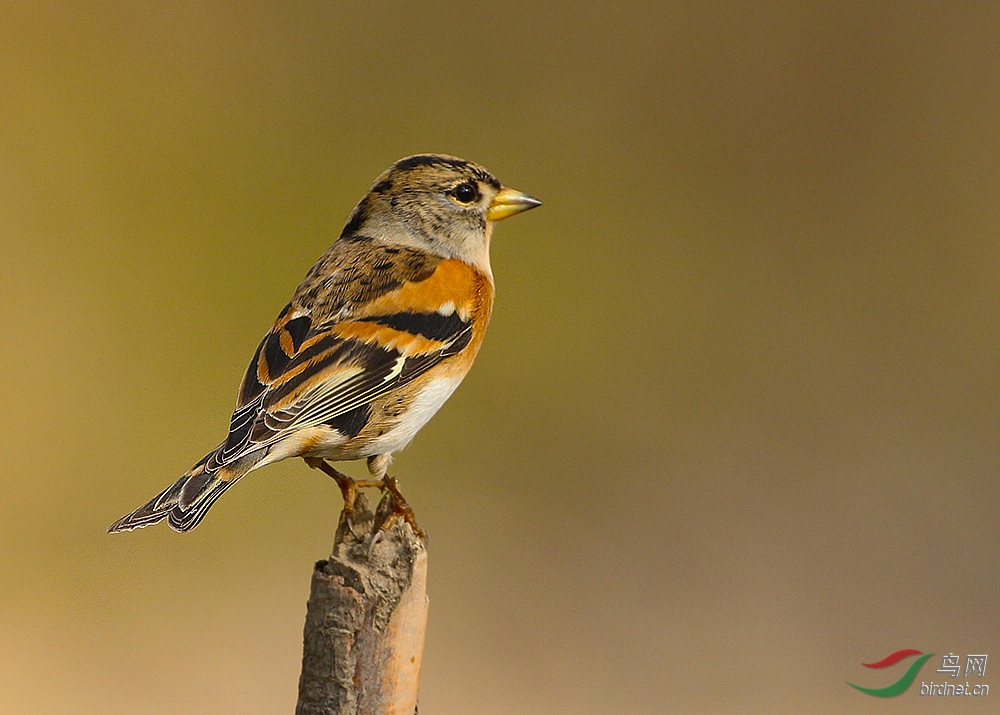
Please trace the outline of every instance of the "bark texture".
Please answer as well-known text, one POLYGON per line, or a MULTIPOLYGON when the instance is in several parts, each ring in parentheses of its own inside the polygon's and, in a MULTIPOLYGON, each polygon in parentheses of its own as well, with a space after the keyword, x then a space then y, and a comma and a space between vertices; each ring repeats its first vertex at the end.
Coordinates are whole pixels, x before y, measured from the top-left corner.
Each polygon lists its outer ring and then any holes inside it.
POLYGON ((363 493, 358 495, 351 522, 342 513, 331 557, 315 564, 304 632, 304 650, 296 715, 411 715, 416 713, 417 690, 428 611, 426 592, 427 553, 424 543, 401 517, 383 531, 379 527, 390 514, 386 498, 373 514, 363 493))

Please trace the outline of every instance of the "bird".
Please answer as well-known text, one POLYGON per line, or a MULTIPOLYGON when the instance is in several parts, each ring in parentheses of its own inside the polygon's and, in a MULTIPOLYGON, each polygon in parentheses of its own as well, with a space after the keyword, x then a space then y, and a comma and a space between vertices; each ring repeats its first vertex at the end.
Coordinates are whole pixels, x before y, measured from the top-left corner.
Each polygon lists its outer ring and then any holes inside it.
POLYGON ((108 527, 110 533, 129 531, 165 520, 174 531, 186 532, 196 527, 222 494, 248 473, 281 460, 298 457, 337 480, 349 515, 358 487, 377 487, 390 494, 393 516, 402 516, 423 536, 395 478, 387 474, 392 455, 406 446, 455 390, 469 370, 481 346, 493 306, 494 284, 488 251, 495 222, 541 205, 538 199, 503 185, 487 169, 473 162, 442 154, 419 154, 400 159, 382 173, 352 211, 339 237, 310 269, 257 348, 242 379, 226 439, 159 495, 108 527), (365 459, 372 480, 353 480, 330 463, 365 459))

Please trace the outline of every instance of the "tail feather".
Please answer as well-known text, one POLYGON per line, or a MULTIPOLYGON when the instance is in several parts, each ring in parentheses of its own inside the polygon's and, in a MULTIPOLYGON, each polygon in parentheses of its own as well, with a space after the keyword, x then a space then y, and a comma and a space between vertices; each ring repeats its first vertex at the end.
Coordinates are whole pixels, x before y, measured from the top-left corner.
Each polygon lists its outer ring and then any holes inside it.
POLYGON ((170 511, 168 518, 168 522, 171 528, 180 532, 189 531, 197 526, 207 513, 209 509, 222 494, 235 483, 235 479, 231 481, 225 481, 216 477, 212 477, 189 505, 185 507, 179 504, 170 511))
POLYGON ((211 473, 204 470, 211 453, 190 471, 157 496, 133 512, 121 518, 109 527, 108 533, 129 531, 156 523, 166 518, 171 528, 180 532, 186 532, 198 525, 214 502, 247 471, 248 464, 242 469, 235 470, 223 467, 211 473))

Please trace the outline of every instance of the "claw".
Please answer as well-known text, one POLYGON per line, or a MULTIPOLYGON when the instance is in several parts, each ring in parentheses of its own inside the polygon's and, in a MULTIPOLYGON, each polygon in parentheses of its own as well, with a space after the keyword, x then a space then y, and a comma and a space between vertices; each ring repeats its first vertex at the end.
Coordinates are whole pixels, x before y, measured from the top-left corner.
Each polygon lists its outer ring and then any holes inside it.
POLYGON ((355 480, 340 472, 324 460, 319 458, 305 457, 305 461, 310 468, 318 469, 334 479, 341 491, 344 499, 344 506, 343 510, 347 528, 356 539, 360 539, 359 535, 355 532, 352 520, 358 488, 367 488, 372 487, 383 488, 382 481, 366 480, 355 480))
POLYGON ((305 458, 307 465, 315 469, 319 469, 332 478, 341 490, 345 503, 345 511, 353 511, 357 488, 383 488, 382 481, 366 480, 356 480, 340 472, 324 460, 316 458, 305 458))
MULTIPOLYGON (((372 541, 377 541, 381 534, 392 526, 401 517, 410 525, 419 538, 426 541, 427 537, 426 533, 418 524, 412 509, 401 493, 396 478, 383 473, 382 478, 377 480, 355 480, 337 470, 323 459, 311 457, 303 458, 309 467, 318 469, 334 479, 341 491, 344 499, 344 513, 347 527, 355 538, 359 538, 353 528, 352 519, 358 488, 377 488, 389 495, 390 513, 376 529, 372 541)), ((375 475, 388 465, 384 457, 369 458, 369 468, 375 475)))
POLYGON ((386 474, 382 480, 382 489, 390 494, 391 512, 389 516, 381 526, 380 531, 390 528, 399 517, 403 517, 420 539, 426 541, 427 537, 426 533, 417 523, 414 512, 400 492, 397 479, 386 474))

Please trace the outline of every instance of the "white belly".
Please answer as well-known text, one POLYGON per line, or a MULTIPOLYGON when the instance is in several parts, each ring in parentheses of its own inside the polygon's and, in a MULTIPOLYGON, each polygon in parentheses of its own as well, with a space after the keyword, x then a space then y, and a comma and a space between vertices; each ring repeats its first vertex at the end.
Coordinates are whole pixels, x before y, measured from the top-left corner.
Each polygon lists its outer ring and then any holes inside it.
POLYGON ((437 379, 431 382, 415 397, 410 407, 393 428, 367 445, 364 451, 371 454, 391 454, 405 447, 451 395, 458 386, 463 376, 437 379))

